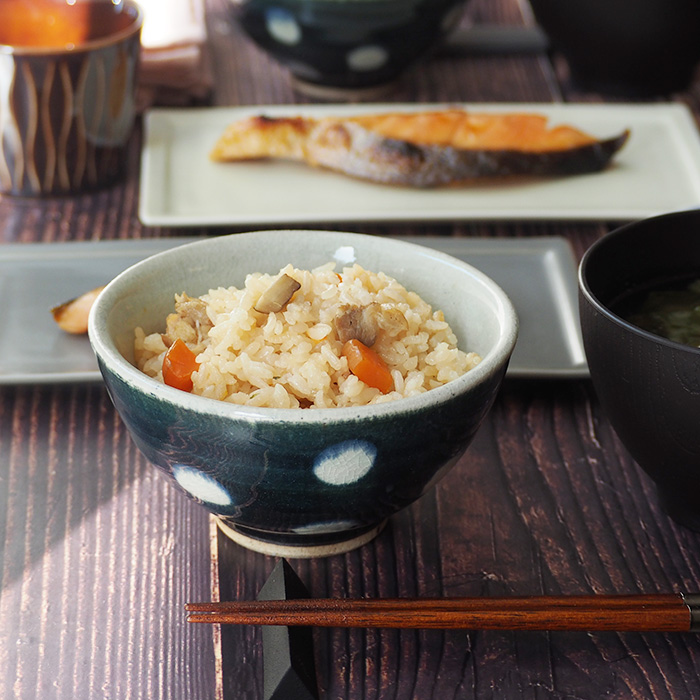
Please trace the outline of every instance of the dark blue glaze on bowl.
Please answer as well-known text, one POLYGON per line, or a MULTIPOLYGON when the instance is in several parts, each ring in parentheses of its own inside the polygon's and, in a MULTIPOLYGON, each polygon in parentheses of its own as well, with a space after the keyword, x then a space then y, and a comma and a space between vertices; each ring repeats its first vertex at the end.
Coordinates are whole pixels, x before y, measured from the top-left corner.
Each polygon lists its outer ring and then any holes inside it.
POLYGON ((625 293, 653 282, 695 275, 700 278, 700 210, 662 215, 623 226, 600 239, 584 255, 579 270, 580 314, 584 346, 593 383, 603 409, 620 439, 636 462, 655 482, 662 505, 671 517, 688 527, 700 532, 700 349, 674 342, 643 330, 624 320, 609 308, 625 293))
POLYGON ((509 300, 492 281, 460 261, 422 247, 378 237, 328 232, 274 231, 218 237, 171 250, 136 265, 114 280, 96 302, 90 318, 90 337, 111 398, 140 450, 184 491, 219 517, 221 527, 236 540, 259 551, 292 556, 316 556, 351 549, 374 536, 388 517, 415 501, 455 463, 467 448, 498 392, 517 336, 517 320, 509 300), (483 362, 459 379, 419 396, 368 407, 328 409, 271 409, 244 407, 195 396, 158 383, 130 364, 133 327, 141 324, 147 332, 161 328, 175 293, 201 294, 215 286, 241 285, 247 272, 275 272, 288 262, 309 268, 332 260, 335 249, 352 245, 358 262, 368 269, 385 271, 444 311, 463 347, 481 353, 483 362))
POLYGON ((296 78, 309 84, 337 88, 354 89, 372 87, 393 81, 411 64, 423 55, 450 31, 459 19, 467 0, 234 0, 233 5, 236 19, 244 30, 258 45, 288 68, 296 78))

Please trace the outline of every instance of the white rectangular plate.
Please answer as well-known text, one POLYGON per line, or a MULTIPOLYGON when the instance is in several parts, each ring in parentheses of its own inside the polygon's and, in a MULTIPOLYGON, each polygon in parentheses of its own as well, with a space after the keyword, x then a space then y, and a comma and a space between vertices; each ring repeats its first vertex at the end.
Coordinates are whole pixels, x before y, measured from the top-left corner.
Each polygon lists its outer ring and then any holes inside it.
POLYGON ((163 226, 278 224, 326 222, 483 219, 630 220, 700 205, 700 138, 689 110, 682 104, 607 105, 587 104, 481 104, 459 105, 474 111, 506 112, 523 111, 547 114, 553 124, 568 123, 603 139, 631 129, 631 138, 604 172, 556 178, 503 181, 461 187, 420 190, 374 184, 300 164, 278 160, 215 164, 207 155, 229 122, 254 114, 318 116, 444 108, 449 105, 384 105, 300 105, 179 109, 154 109, 146 114, 141 168, 140 217, 144 224, 163 226))
MULTIPOLYGON (((3 299, 3 331, 0 335, 0 385, 100 381, 100 375, 87 337, 70 335, 60 330, 53 320, 50 309, 93 288, 103 285, 129 266, 148 256, 193 239, 187 238, 164 238, 147 240, 38 244, 13 244, 0 246, 0 294, 3 299)), ((577 306, 576 267, 572 252, 566 240, 556 237, 525 239, 488 239, 474 238, 452 239, 426 237, 405 239, 444 251, 470 263, 496 280, 512 298, 521 322, 520 336, 508 372, 509 377, 586 377, 587 371, 580 335, 577 306)))

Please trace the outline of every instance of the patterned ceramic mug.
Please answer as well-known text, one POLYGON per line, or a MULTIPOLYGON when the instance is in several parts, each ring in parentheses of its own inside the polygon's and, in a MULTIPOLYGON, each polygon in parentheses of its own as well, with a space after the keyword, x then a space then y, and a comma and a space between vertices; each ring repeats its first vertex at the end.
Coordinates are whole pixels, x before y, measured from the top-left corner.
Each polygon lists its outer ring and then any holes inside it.
POLYGON ((141 9, 131 0, 75 0, 72 4, 59 0, 2 0, 0 7, 0 192, 26 196, 63 195, 98 189, 118 180, 123 175, 126 145, 132 132, 135 115, 135 86, 140 47, 140 34, 143 18, 141 9))

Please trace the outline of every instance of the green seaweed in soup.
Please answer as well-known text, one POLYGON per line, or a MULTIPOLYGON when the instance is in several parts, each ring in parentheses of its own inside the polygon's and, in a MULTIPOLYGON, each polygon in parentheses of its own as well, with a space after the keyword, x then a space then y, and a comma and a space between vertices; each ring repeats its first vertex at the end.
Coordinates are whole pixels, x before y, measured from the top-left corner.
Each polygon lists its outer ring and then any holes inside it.
POLYGON ((626 298, 620 312, 621 316, 631 323, 643 329, 676 342, 695 347, 700 347, 700 278, 688 282, 678 283, 656 288, 632 295, 626 298))

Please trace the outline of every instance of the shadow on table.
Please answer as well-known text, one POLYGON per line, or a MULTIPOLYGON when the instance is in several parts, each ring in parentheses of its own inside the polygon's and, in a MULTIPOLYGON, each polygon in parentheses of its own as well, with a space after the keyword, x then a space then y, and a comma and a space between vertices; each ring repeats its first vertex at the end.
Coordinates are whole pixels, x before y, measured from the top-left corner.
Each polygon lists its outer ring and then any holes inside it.
POLYGON ((120 521, 122 530, 138 528, 137 520, 142 516, 135 510, 128 513, 123 509, 134 505, 116 503, 98 516, 101 507, 115 500, 143 476, 148 466, 132 443, 115 412, 102 384, 52 387, 7 387, 0 390, 0 514, 0 573, 5 584, 17 579, 76 528, 84 529, 74 544, 94 553, 109 546, 120 521))

